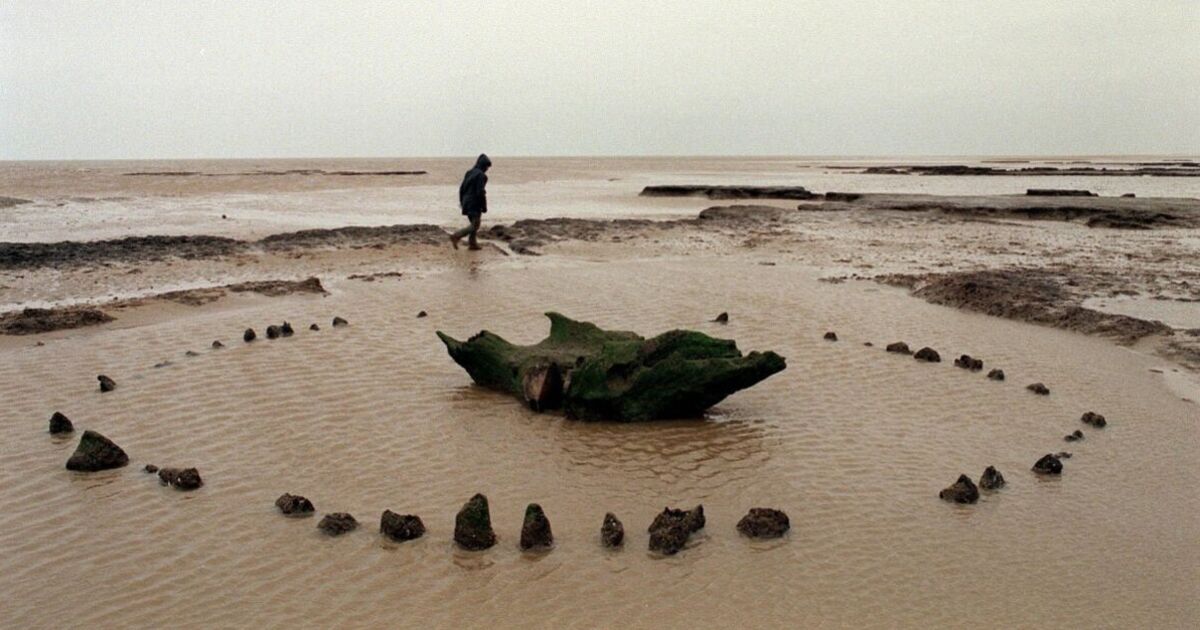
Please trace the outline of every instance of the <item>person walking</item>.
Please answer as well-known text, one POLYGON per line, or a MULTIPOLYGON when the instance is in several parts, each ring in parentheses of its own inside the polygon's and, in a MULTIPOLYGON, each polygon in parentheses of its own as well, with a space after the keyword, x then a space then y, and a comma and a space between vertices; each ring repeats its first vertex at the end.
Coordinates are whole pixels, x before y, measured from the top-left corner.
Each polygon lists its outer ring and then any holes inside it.
POLYGON ((487 212, 486 187, 488 179, 486 173, 492 163, 487 154, 479 154, 474 167, 466 172, 459 189, 459 197, 462 214, 466 216, 469 222, 468 226, 452 234, 450 240, 454 248, 458 250, 458 243, 464 236, 468 237, 469 250, 481 250, 477 242, 476 236, 480 227, 482 214, 487 212))

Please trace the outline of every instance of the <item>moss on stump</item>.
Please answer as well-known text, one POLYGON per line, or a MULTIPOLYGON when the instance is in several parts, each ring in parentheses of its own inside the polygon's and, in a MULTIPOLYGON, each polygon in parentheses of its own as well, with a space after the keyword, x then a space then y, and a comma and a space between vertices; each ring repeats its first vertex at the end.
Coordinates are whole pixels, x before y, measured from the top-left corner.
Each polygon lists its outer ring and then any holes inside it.
POLYGON ((696 331, 675 330, 647 339, 632 332, 603 330, 593 324, 572 320, 558 313, 546 313, 552 324, 549 337, 531 346, 517 346, 486 330, 463 342, 438 332, 450 355, 479 385, 511 394, 538 410, 563 408, 570 417, 586 420, 617 420, 628 421, 696 417, 731 394, 751 386, 786 368, 785 359, 773 352, 741 354, 734 341, 714 338, 696 331))

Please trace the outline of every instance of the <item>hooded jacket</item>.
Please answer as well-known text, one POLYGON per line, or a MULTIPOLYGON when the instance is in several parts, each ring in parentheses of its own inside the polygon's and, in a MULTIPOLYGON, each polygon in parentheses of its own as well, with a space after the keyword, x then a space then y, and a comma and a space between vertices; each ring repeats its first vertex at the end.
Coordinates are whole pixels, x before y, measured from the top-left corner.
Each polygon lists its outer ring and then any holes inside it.
POLYGON ((460 205, 463 215, 487 213, 486 193, 485 188, 488 180, 485 170, 491 166, 491 161, 486 154, 481 154, 477 159, 475 166, 466 172, 459 190, 460 205))

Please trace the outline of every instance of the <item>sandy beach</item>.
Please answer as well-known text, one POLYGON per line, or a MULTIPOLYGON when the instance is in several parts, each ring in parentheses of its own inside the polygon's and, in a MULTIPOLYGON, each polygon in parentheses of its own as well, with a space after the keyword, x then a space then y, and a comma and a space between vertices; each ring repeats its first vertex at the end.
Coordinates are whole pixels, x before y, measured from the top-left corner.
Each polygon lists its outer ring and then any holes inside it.
POLYGON ((949 627, 1190 627, 1199 617, 1200 439, 1200 176, 1080 174, 1080 168, 1189 170, 1190 157, 992 158, 548 158, 496 159, 480 252, 454 251, 446 235, 462 223, 454 202, 462 159, 0 163, 0 438, 0 590, 8 595, 2 625, 182 627, 381 625, 575 627, 750 626, 949 627), (786 356, 788 369, 719 403, 699 419, 641 423, 585 422, 532 411, 510 397, 479 387, 449 357, 434 331, 466 338, 485 328, 521 344, 545 337, 548 311, 643 335, 687 328, 786 356), (646 528, 662 507, 704 505, 708 524, 674 557, 648 553, 646 528), (487 494, 500 544, 485 552, 464 552, 451 542, 455 511, 476 492, 487 494), (130 466, 88 475, 62 469, 83 428, 99 431, 129 452, 130 466), (764 543, 740 536, 734 524, 753 506, 785 509, 793 527, 785 537, 764 543), (971 506, 940 502, 937 494, 962 473, 976 479, 990 465, 1009 481, 971 506), (545 507, 557 540, 549 553, 525 554, 516 547, 525 505, 545 507), (429 532, 416 542, 394 543, 376 533, 384 509, 421 515, 429 532), (161 485, 142 466, 197 466, 205 486, 186 494, 161 485), (922 174, 913 164, 1000 169, 1072 167, 1070 174, 922 174), (283 492, 304 494, 316 505, 317 519, 284 519, 272 503, 283 492), (321 514, 349 511, 362 526, 335 539, 314 529, 321 514), (620 516, 628 533, 623 550, 602 549, 598 533, 606 511, 620 516), (924 363, 883 348, 896 341, 939 351, 941 363, 924 363), (647 186, 747 186, 750 191, 642 194, 647 186), (242 334, 287 320, 295 336, 244 343, 242 334), (1066 451, 1061 477, 1029 470, 1042 455, 1066 451), (75 422, 74 436, 48 436, 45 423, 58 410, 75 422), (754 195, 766 186, 806 190, 811 198, 754 195), (1095 197, 1026 195, 1030 189, 1089 190, 1095 197), (984 360, 981 372, 952 365, 963 354, 984 360), (1090 410, 1109 419, 1102 431, 1079 421, 1090 410), (100 394, 96 375, 112 376, 118 388, 100 394), (1025 389, 1038 381, 1049 387, 1045 397, 1025 389))

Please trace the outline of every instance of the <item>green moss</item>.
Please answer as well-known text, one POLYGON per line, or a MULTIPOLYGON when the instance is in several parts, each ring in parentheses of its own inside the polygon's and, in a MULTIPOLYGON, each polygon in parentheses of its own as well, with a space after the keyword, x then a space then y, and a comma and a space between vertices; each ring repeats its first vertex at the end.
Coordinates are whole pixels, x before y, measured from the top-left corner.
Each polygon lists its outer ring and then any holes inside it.
POLYGON ((560 370, 566 383, 561 401, 568 415, 582 419, 613 419, 630 421, 697 416, 732 393, 750 386, 786 368, 785 360, 774 352, 742 354, 731 340, 717 339, 696 331, 674 330, 648 340, 632 332, 603 330, 593 324, 575 321, 556 313, 546 313, 551 321, 550 335, 540 343, 529 346, 517 346, 486 330, 462 343, 438 331, 451 356, 480 385, 506 392, 533 404, 526 386, 526 377, 551 364, 560 370))
POLYGON ((464 506, 459 515, 459 523, 466 527, 477 530, 491 529, 490 511, 487 499, 481 494, 475 494, 464 506))
POLYGON ((454 538, 459 545, 470 550, 479 550, 486 549, 494 545, 496 541, 490 519, 490 513, 487 498, 481 494, 476 494, 465 504, 456 516, 454 538))

